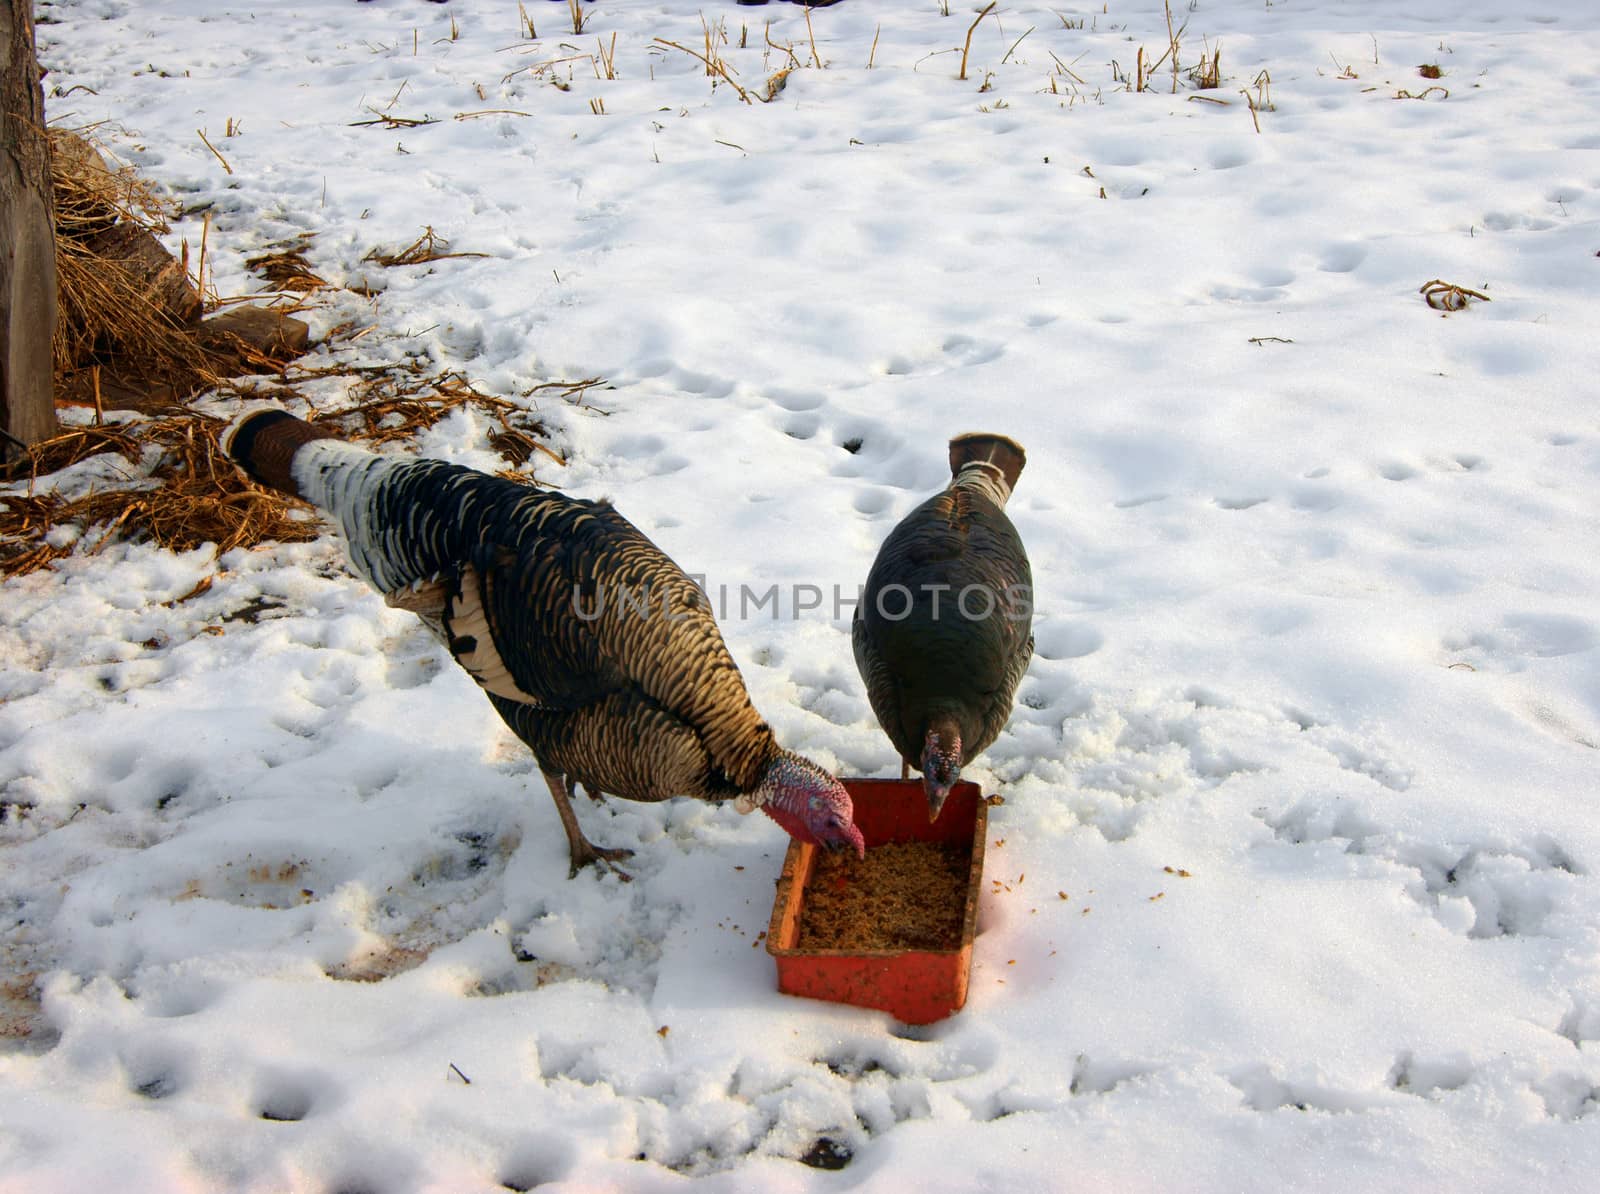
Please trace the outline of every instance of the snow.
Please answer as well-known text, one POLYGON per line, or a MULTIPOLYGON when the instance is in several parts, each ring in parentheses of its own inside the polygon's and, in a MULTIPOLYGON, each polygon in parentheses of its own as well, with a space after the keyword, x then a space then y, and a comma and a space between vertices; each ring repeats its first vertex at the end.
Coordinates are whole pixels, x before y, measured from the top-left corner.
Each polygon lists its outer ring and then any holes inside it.
MULTIPOLYGON (((536 459, 540 479, 618 507, 728 601, 721 625, 758 704, 786 745, 848 775, 896 772, 851 661, 848 603, 893 522, 943 483, 948 436, 988 428, 1022 440, 1031 460, 1010 506, 1038 580, 1037 650, 1009 730, 967 774, 997 795, 969 1005, 937 1026, 780 996, 760 942, 785 841, 776 825, 693 802, 578 808, 596 842, 634 848, 633 880, 566 875, 565 840, 532 760, 424 630, 350 577, 336 539, 225 554, 96 544, 0 589, 0 978, 0 1191, 301 1191, 720 1190, 1574 1189, 1600 1164, 1600 755, 1600 422, 1593 400, 1600 238, 1600 13, 1589 0, 1206 0, 1180 9, 1182 67, 1220 45, 1224 86, 1206 93, 1162 64, 1144 93, 1118 83, 1168 45, 1161 3, 1004 4, 973 31, 966 81, 955 78, 975 4, 845 2, 825 9, 600 0, 577 36, 566 5, 529 3, 533 42, 509 0, 44 2, 38 31, 51 119, 100 126, 112 149, 186 205, 169 243, 202 237, 222 295, 260 288, 244 258, 305 231, 314 269, 343 286, 308 316, 319 339, 355 322, 311 363, 417 361, 534 408, 567 465, 536 459), (665 39, 704 51, 704 20, 729 32, 721 52, 753 94, 795 57, 776 102, 748 104, 665 39), (364 258, 411 244, 428 226, 466 256, 388 270, 364 258), (1445 316, 1418 293, 1437 278, 1490 296, 1445 316), (796 1163, 824 1136, 853 1153, 838 1173, 796 1163), (601 377, 579 405, 533 387, 601 377), (740 607, 777 584, 781 614, 740 607)), ((497 469, 484 419, 458 412, 418 438, 417 452, 497 469)), ((291 409, 348 401, 348 380, 304 384, 291 409)), ((121 466, 101 461, 57 479, 81 488, 121 466)))

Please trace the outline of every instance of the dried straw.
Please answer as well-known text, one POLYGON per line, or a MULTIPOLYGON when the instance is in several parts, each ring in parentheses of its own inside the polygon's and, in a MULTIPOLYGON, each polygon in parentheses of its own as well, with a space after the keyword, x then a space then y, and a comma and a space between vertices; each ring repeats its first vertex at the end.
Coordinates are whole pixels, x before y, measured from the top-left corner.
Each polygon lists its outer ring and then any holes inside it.
POLYGON ((307 232, 283 244, 271 246, 267 252, 246 259, 245 265, 279 290, 306 293, 329 287, 329 283, 312 270, 307 255, 315 234, 307 232))
POLYGON ((9 466, 7 480, 30 479, 109 450, 135 462, 154 455, 154 467, 141 468, 127 486, 99 490, 74 499, 50 491, 0 495, 0 573, 7 578, 28 573, 83 548, 81 544, 59 546, 45 540, 49 531, 64 524, 78 527, 91 555, 114 541, 147 541, 179 553, 214 543, 219 553, 267 540, 306 541, 321 533, 316 523, 294 514, 296 503, 246 481, 220 447, 223 421, 187 412, 117 427, 75 429, 33 447, 26 458, 9 466))
POLYGON ((484 252, 447 252, 448 242, 435 234, 431 226, 426 226, 422 235, 405 248, 395 253, 386 253, 375 247, 362 259, 386 267, 415 265, 443 259, 454 258, 488 257, 484 252))
MULTIPOLYGON (((157 304, 149 275, 96 255, 92 244, 111 229, 124 238, 166 233, 168 211, 152 186, 125 169, 110 169, 89 141, 52 129, 60 308, 55 346, 58 398, 95 405, 96 425, 71 429, 31 448, 0 471, 0 481, 19 491, 0 494, 0 577, 23 575, 76 552, 93 554, 115 541, 143 541, 179 552, 214 543, 219 553, 269 540, 306 542, 322 533, 306 506, 247 481, 221 449, 222 420, 183 408, 177 402, 206 387, 230 396, 305 401, 296 385, 328 377, 350 380, 340 408, 322 413, 341 433, 374 446, 409 438, 459 409, 471 408, 495 421, 488 440, 511 466, 501 474, 535 485, 530 463, 540 454, 561 465, 566 460, 543 442, 546 428, 522 404, 482 393, 459 373, 426 374, 420 364, 288 366, 213 328, 209 334, 157 304), (42 479, 89 458, 109 454, 128 461, 127 478, 74 498, 41 484, 42 479), (102 376, 111 395, 118 386, 145 394, 142 417, 107 425, 102 410, 102 376), (271 369, 279 384, 226 380, 216 373, 246 366, 271 369), (52 537, 51 531, 68 526, 78 534, 52 537), (166 408, 149 409, 164 393, 166 408)), ((307 234, 246 261, 281 292, 308 294, 328 284, 309 267, 307 234)), ((372 252, 368 259, 392 267, 484 254, 450 252, 431 227, 399 253, 372 252)), ((601 379, 547 382, 522 397, 548 392, 579 406, 601 379)))
POLYGON ((59 313, 52 346, 58 391, 70 401, 86 402, 94 389, 87 369, 114 361, 118 377, 129 382, 149 381, 183 397, 215 382, 215 374, 186 324, 152 300, 148 278, 93 251, 93 240, 119 224, 133 226, 152 235, 166 234, 169 208, 152 187, 127 168, 110 170, 84 133, 51 128, 59 313))

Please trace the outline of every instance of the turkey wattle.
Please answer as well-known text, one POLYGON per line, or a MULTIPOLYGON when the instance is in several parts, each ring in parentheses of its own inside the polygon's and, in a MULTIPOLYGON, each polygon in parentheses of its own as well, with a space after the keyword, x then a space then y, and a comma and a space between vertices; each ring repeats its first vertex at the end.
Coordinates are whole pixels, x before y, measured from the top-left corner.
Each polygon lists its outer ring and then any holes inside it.
POLYGON ((1032 655, 1032 581, 1028 555, 1003 508, 1026 462, 1023 447, 1005 436, 974 432, 950 440, 950 486, 912 511, 887 537, 871 569, 853 621, 853 652, 875 714, 908 768, 921 770, 931 819, 936 819, 963 766, 992 744, 1009 718, 1016 689, 1032 655))
POLYGON ((571 785, 581 782, 587 792, 652 802, 678 796, 737 802, 741 812, 761 808, 794 837, 831 848, 865 849, 848 794, 833 776, 801 756, 782 750, 754 707, 702 594, 676 564, 608 504, 570 498, 443 462, 371 453, 282 411, 262 411, 242 417, 227 438, 228 451, 254 480, 314 504, 335 518, 347 542, 351 567, 396 606, 417 613, 480 686, 511 729, 529 746, 542 770, 567 835, 572 875, 585 863, 611 864, 631 852, 598 848, 585 838, 570 803, 571 785))

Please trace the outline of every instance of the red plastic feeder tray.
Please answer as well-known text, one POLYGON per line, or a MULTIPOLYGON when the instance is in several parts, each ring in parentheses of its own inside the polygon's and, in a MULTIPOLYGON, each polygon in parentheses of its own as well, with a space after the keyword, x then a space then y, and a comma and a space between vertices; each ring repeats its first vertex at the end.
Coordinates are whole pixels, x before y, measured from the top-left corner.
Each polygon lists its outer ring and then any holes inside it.
POLYGON ((952 789, 938 820, 930 824, 921 780, 843 779, 854 803, 855 820, 869 849, 890 842, 970 843, 971 855, 959 946, 944 950, 887 949, 883 950, 797 948, 806 889, 814 871, 818 848, 791 839, 778 885, 767 940, 767 951, 775 958, 780 992, 883 1010, 905 1023, 924 1024, 942 1019, 963 1007, 967 992, 986 839, 988 805, 976 783, 961 782, 952 789))

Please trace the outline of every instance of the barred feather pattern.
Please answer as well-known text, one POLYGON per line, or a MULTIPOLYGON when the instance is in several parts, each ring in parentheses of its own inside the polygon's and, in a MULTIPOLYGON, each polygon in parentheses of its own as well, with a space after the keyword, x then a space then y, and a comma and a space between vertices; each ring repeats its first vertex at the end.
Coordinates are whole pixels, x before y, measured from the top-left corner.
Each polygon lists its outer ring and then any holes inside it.
POLYGON ((383 456, 338 441, 320 438, 294 453, 292 475, 298 493, 335 517, 347 542, 353 568, 393 602, 420 613, 463 663, 484 653, 474 636, 451 638, 451 611, 471 603, 473 627, 486 626, 509 682, 484 683, 491 702, 547 770, 559 771, 595 790, 646 802, 682 795, 727 800, 757 787, 763 771, 780 753, 770 729, 755 710, 702 594, 677 565, 610 505, 537 490, 445 462, 383 456))
POLYGON ((1020 537, 1002 508, 1012 486, 992 464, 952 462, 955 473, 949 488, 925 501, 897 525, 881 547, 867 580, 852 626, 853 651, 874 713, 904 761, 920 768, 925 734, 932 723, 953 720, 960 730, 963 761, 969 761, 993 743, 1009 719, 1016 690, 1033 653, 1031 567, 1020 537), (974 592, 964 609, 959 595, 970 588, 974 592), (908 615, 897 617, 910 601, 908 615))

